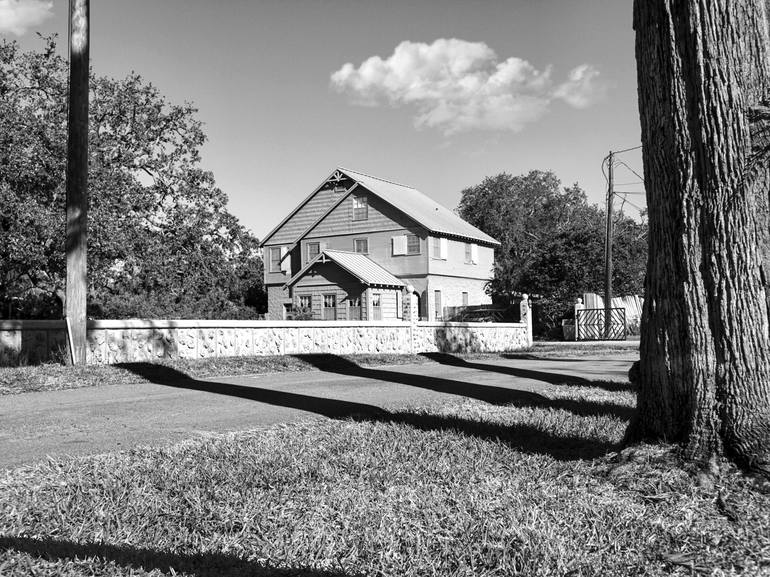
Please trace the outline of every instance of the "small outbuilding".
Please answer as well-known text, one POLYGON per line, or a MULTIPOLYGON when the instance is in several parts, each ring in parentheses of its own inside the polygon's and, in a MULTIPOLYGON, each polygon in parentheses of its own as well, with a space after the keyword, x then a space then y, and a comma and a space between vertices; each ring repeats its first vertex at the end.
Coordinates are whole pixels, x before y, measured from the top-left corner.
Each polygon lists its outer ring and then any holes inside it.
POLYGON ((334 250, 324 250, 309 262, 285 284, 285 288, 292 289, 294 310, 314 320, 388 320, 403 318, 402 299, 406 284, 362 253, 334 250))

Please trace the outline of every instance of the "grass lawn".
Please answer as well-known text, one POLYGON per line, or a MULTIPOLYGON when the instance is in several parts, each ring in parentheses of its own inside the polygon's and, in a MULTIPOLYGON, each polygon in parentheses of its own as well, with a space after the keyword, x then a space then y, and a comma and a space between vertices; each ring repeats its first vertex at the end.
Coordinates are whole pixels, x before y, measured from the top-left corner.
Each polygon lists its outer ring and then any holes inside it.
MULTIPOLYGON (((85 367, 76 367, 57 364, 46 364, 15 367, 0 367, 0 395, 68 389, 115 384, 141 383, 145 379, 131 371, 126 370, 119 365, 93 365, 85 367)), ((168 367, 197 379, 209 377, 259 374, 279 372, 317 370, 316 366, 301 356, 282 356, 242 357, 184 360, 163 360, 155 363, 164 367, 168 367)), ((638 346, 634 343, 599 343, 586 346, 558 344, 536 343, 530 350, 513 353, 456 355, 465 359, 502 358, 549 358, 567 356, 601 355, 623 353, 637 354, 638 346)), ((428 357, 419 355, 373 354, 369 355, 341 355, 342 359, 367 367, 390 365, 434 362, 428 357)))
POLYGON ((471 400, 425 409, 408 409, 350 420, 321 419, 262 430, 213 436, 165 448, 147 448, 74 460, 52 460, 0 474, 0 576, 59 575, 323 576, 384 575, 397 576, 770 575, 770 490, 724 466, 710 477, 679 461, 673 447, 640 446, 619 450, 635 394, 620 387, 580 387, 565 385, 551 394, 573 409, 493 405, 471 400), (590 411, 574 410, 581 403, 593 407, 590 411))

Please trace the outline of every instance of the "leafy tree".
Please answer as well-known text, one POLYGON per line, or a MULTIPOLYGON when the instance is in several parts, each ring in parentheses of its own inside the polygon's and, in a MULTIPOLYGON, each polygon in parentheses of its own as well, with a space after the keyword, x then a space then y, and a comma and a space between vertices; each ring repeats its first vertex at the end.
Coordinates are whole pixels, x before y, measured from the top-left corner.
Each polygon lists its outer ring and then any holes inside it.
POLYGON ((648 265, 640 351, 637 435, 644 439, 680 442, 691 459, 708 460, 723 453, 747 469, 757 470, 770 477, 770 339, 767 304, 770 257, 770 98, 770 31, 768 27, 768 0, 733 0, 729 2, 697 2, 693 0, 635 0, 634 9, 639 102, 650 227, 648 265))
MULTIPOLYGON (((458 210, 461 217, 502 242, 495 255, 495 275, 488 288, 495 299, 505 301, 518 292, 540 295, 537 303, 540 334, 553 333, 558 329, 560 319, 569 313, 577 296, 586 291, 603 292, 605 213, 594 205, 588 204, 585 192, 576 184, 565 189, 553 172, 532 171, 525 175, 513 176, 505 173, 487 178, 479 185, 463 190, 458 210)), ((621 214, 616 218, 613 256, 616 264, 613 287, 620 294, 641 294, 646 256, 645 226, 621 214)))
MULTIPOLYGON (((200 167, 200 149, 206 139, 201 122, 195 118, 196 110, 191 104, 175 105, 168 102, 155 87, 134 73, 121 80, 95 76, 91 79, 89 153, 89 314, 98 317, 248 317, 265 308, 258 242, 226 209, 227 197, 216 185, 212 174, 200 167)), ((15 42, 0 43, 0 200, 5 210, 0 218, 0 311, 12 303, 21 316, 58 316, 64 287, 64 180, 66 157, 66 63, 56 52, 54 38, 48 38, 42 51, 21 52, 15 42)))

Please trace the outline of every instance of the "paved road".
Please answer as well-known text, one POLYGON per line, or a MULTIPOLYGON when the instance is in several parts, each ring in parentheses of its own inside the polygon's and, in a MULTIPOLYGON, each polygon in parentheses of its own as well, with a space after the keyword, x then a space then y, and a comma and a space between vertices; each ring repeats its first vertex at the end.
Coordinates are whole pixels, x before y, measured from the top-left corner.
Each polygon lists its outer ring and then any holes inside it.
POLYGON ((365 369, 353 364, 329 367, 314 371, 192 380, 170 369, 139 365, 134 369, 154 382, 130 385, 110 385, 72 390, 0 396, 0 469, 42 460, 47 456, 82 455, 125 449, 138 445, 167 443, 210 433, 248 429, 317 416, 343 418, 360 414, 378 414, 390 408, 422 405, 465 397, 494 402, 540 399, 537 393, 566 380, 625 380, 630 365, 639 356, 631 353, 600 358, 488 360, 462 362, 444 356, 442 364, 403 365, 365 369))

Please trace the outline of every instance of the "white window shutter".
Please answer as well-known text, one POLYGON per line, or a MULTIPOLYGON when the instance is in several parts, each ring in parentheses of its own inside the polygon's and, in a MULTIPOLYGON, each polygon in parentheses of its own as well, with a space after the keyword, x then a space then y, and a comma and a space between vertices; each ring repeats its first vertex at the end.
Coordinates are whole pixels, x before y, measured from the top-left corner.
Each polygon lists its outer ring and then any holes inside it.
POLYGON ((282 259, 281 264, 281 271, 284 273, 290 274, 291 270, 291 256, 287 255, 288 249, 287 247, 281 247, 281 255, 282 259))
POLYGON ((440 253, 439 258, 442 259, 446 260, 447 259, 448 247, 448 239, 442 237, 439 240, 440 253))
POLYGON ((478 264, 479 260, 478 251, 478 245, 474 243, 474 244, 471 245, 471 260, 473 264, 478 264))
POLYGON ((401 235, 392 237, 393 255, 405 255, 407 251, 407 239, 406 235, 401 235))

